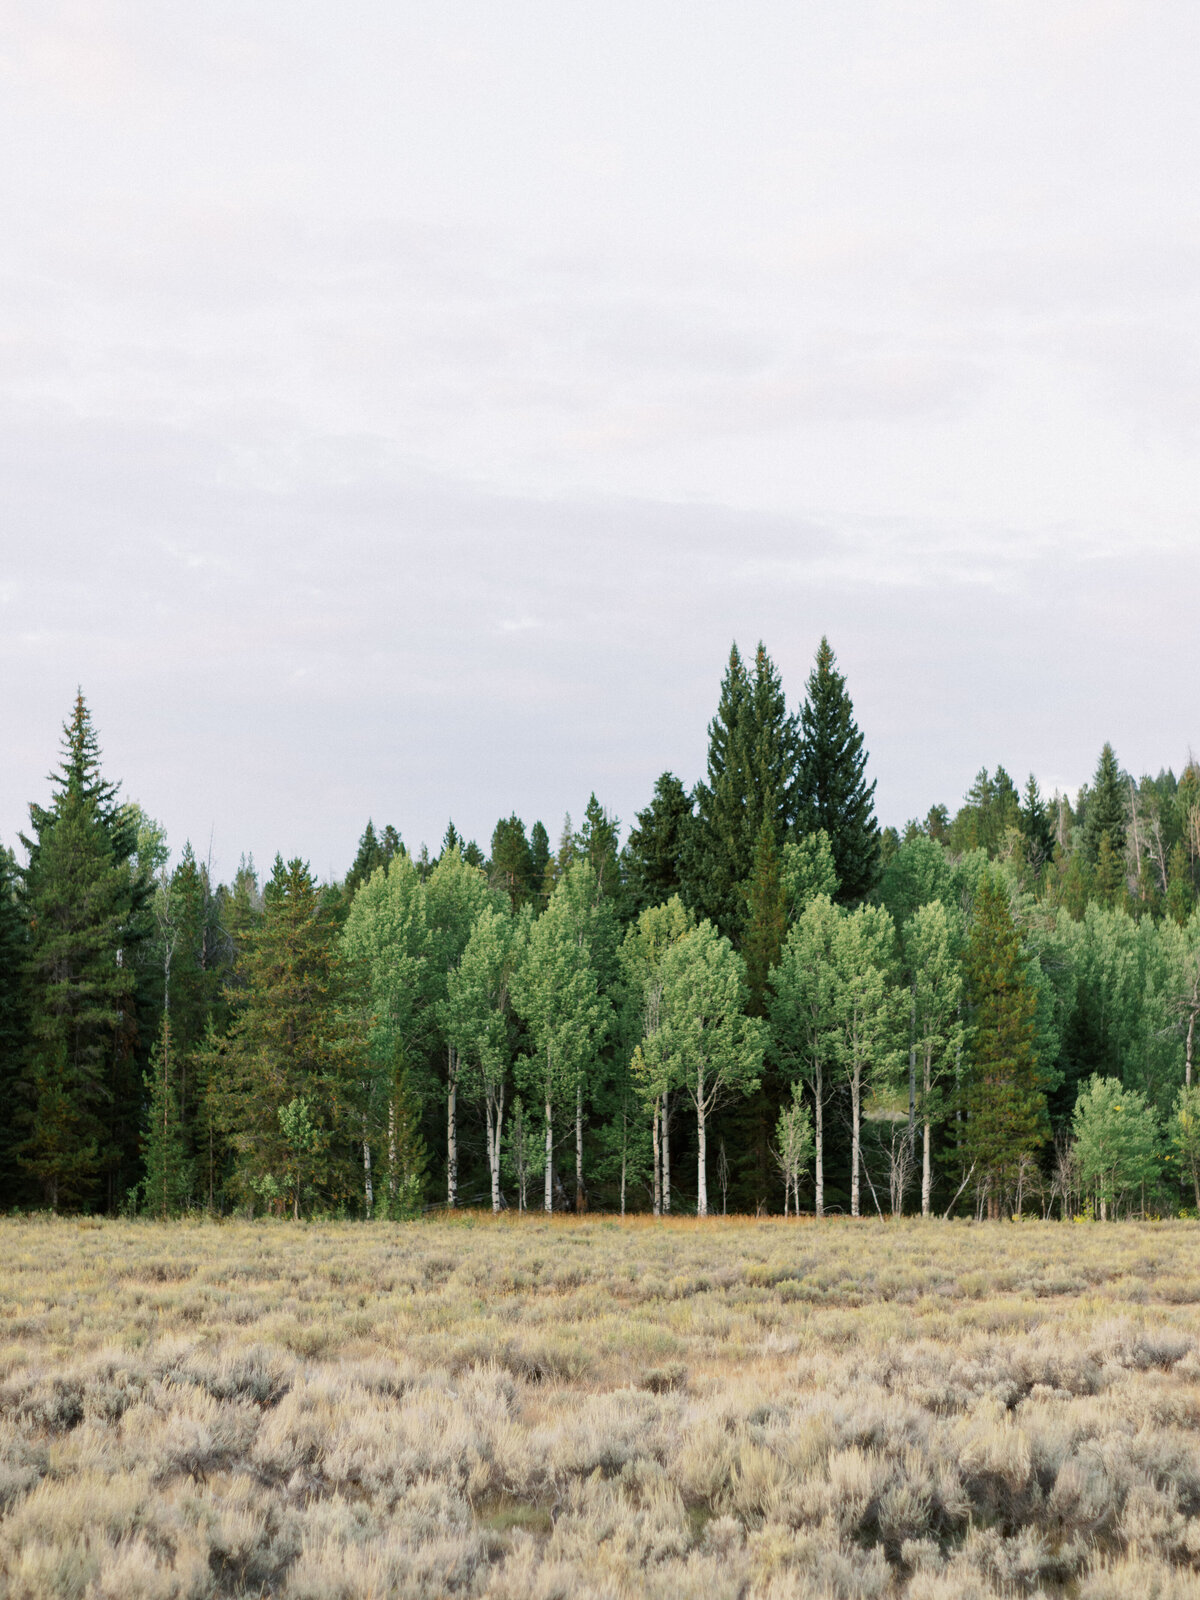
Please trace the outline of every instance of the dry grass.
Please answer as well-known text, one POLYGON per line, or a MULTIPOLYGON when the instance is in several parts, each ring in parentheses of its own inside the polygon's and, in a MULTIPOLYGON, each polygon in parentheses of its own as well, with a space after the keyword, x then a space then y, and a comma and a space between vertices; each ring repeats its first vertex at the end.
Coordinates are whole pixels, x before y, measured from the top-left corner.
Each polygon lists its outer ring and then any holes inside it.
POLYGON ((1038 1595, 1107 1600, 1200 1595, 1200 1228, 1184 1223, 1096 1226, 682 1220, 674 1223, 468 1218, 412 1226, 9 1222, 0 1223, 0 1594, 12 1597, 290 1596, 290 1600, 347 1600, 357 1596, 654 1597, 912 1596, 912 1600, 1038 1595))

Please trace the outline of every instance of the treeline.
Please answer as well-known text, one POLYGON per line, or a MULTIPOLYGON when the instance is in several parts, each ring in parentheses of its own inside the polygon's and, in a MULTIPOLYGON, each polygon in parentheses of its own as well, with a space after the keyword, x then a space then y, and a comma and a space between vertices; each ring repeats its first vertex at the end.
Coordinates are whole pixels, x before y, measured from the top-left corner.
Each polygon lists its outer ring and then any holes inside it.
POLYGON ((86 702, 76 699, 49 805, 32 804, 22 855, 0 850, 0 1070, 9 1114, 0 1133, 0 1204, 70 1209, 411 1216, 433 1204, 696 1211, 943 1211, 1140 1214, 1200 1208, 1200 1090, 1192 1081, 1200 991, 1200 769, 1132 779, 1105 744, 1093 780, 1071 801, 982 771, 955 816, 939 805, 901 831, 878 828, 862 735, 832 651, 823 639, 797 713, 762 645, 749 662, 733 649, 710 730, 706 776, 691 789, 666 772, 621 847, 619 822, 592 795, 577 829, 568 818, 554 847, 543 823, 501 818, 485 852, 450 826, 437 857, 407 850, 396 828, 367 826, 344 882, 320 885, 302 860, 277 858, 264 884, 249 861, 223 886, 187 845, 172 866, 163 830, 105 776, 86 702))

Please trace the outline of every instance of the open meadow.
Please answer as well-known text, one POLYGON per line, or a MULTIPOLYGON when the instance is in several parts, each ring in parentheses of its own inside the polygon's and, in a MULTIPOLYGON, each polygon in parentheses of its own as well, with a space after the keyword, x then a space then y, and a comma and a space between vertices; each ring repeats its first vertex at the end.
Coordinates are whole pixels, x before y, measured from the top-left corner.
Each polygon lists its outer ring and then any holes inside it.
POLYGON ((10 1597, 288 1596, 290 1600, 348 1600, 351 1596, 632 1597, 909 1596, 937 1600, 990 1596, 1166 1597, 1200 1594, 1200 1228, 1184 1223, 1101 1225, 560 1219, 464 1217, 412 1225, 6 1221, 0 1227, 0 1593, 10 1597))

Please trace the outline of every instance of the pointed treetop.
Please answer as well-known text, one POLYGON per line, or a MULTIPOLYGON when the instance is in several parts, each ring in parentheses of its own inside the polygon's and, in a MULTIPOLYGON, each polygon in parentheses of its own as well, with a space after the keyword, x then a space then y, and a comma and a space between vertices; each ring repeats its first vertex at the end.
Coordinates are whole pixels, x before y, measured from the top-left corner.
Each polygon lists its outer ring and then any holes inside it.
POLYGON ((864 780, 867 757, 843 675, 836 670, 836 658, 826 637, 822 637, 800 716, 802 740, 799 763, 799 800, 800 828, 811 833, 824 828, 831 841, 842 901, 851 902, 864 897, 872 888, 878 871, 880 839, 873 803, 876 782, 864 780))

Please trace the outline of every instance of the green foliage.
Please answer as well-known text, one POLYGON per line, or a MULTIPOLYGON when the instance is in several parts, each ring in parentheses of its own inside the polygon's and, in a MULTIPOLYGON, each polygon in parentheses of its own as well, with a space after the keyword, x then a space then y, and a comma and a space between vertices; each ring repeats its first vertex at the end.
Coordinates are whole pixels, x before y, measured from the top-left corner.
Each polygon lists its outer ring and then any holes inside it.
POLYGON ((796 812, 799 828, 810 833, 823 830, 830 839, 841 901, 850 904, 869 894, 878 874, 880 839, 873 806, 875 783, 864 780, 867 758, 843 675, 836 671, 836 659, 827 639, 822 637, 800 715, 801 737, 798 768, 796 812))
POLYGON ((177 1065, 174 1056, 169 1015, 164 1011, 159 1042, 152 1056, 145 1080, 147 1100, 146 1121, 143 1146, 144 1170, 142 1197, 144 1209, 161 1218, 178 1214, 191 1200, 194 1187, 193 1165, 189 1158, 180 1108, 177 1065))
POLYGON ((693 851, 694 805, 678 778, 666 771, 657 779, 650 805, 636 814, 636 825, 631 831, 623 855, 625 876, 631 914, 635 916, 649 906, 662 904, 682 890, 686 865, 693 851))
POLYGON ((1035 1047, 1036 995, 1027 978, 1025 960, 1004 888, 991 875, 983 880, 975 898, 966 958, 967 995, 970 1025, 965 1103, 967 1113, 966 1148, 975 1169, 975 1185, 986 1194, 990 1214, 998 1217, 1017 1187, 1022 1162, 1045 1142, 1049 1130, 1035 1047))
POLYGON ((783 846, 781 872, 787 923, 795 922, 810 902, 822 894, 836 900, 839 886, 830 838, 822 829, 787 841, 783 846))
POLYGON ((788 1214, 789 1198, 793 1199, 795 1212, 799 1213, 799 1190, 801 1178, 806 1171, 815 1150, 811 1116, 804 1102, 800 1084, 795 1083, 789 1101, 780 1112, 775 1129, 775 1158, 785 1181, 784 1215, 788 1214))
POLYGON ((533 854, 525 832, 524 823, 514 813, 507 818, 500 819, 494 828, 491 841, 490 884, 505 893, 514 912, 529 901, 540 886, 535 877, 533 854))
POLYGON ((756 844, 752 873, 746 888, 746 918, 742 949, 746 965, 750 1013, 760 1017, 766 1014, 771 971, 779 961, 787 926, 787 898, 773 827, 769 819, 764 819, 756 844))
POLYGON ((1133 1192, 1154 1184, 1159 1172, 1161 1131, 1155 1111, 1136 1090, 1122 1086, 1118 1079, 1094 1074, 1082 1089, 1073 1112, 1074 1150, 1082 1180, 1095 1194, 1104 1211, 1133 1192))
POLYGON ((343 887, 347 900, 351 900, 359 888, 378 870, 386 870, 394 856, 404 848, 397 831, 390 825, 384 828, 382 836, 377 835, 370 818, 359 843, 355 859, 345 879, 343 887))
POLYGON ((1126 839, 1126 820, 1129 783, 1122 773, 1111 744, 1106 742, 1103 746, 1087 797, 1084 818, 1084 842, 1090 860, 1094 863, 1100 862, 1103 843, 1107 839, 1109 856, 1119 863, 1123 862, 1126 839))
POLYGON ((755 848, 765 821, 773 829, 777 847, 782 844, 796 818, 797 723, 787 711, 780 678, 762 643, 756 650, 753 677, 747 671, 736 645, 732 647, 716 714, 709 728, 707 781, 696 784, 697 816, 684 873, 685 897, 695 910, 731 939, 741 940, 746 916, 744 885, 753 873, 755 848))
MULTIPOLYGON (((303 1177, 320 1200, 333 1206, 355 1204, 358 1197, 358 1150, 355 1137, 361 1111, 365 1040, 346 1004, 345 971, 340 957, 337 923, 322 899, 307 866, 297 858, 286 864, 278 856, 264 898, 264 917, 245 958, 245 986, 232 993, 233 1023, 220 1048, 222 1078, 214 1088, 218 1124, 227 1136, 235 1164, 231 1179, 232 1194, 247 1199, 260 1192, 263 1179, 301 1173, 298 1155, 289 1140, 288 1108, 300 1099, 319 1143, 303 1162, 303 1177)), ((301 1177, 295 1176, 297 1207, 301 1177)))

